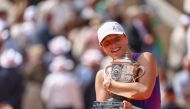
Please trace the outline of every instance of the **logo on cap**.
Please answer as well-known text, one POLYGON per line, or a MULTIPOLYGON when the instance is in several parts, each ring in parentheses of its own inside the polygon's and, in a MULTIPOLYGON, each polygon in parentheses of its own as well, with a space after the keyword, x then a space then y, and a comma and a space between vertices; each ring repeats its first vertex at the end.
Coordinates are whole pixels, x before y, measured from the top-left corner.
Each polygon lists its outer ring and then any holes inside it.
POLYGON ((123 31, 123 30, 120 25, 117 24, 119 23, 114 23, 116 24, 112 26, 112 28, 113 30, 118 32, 123 31))

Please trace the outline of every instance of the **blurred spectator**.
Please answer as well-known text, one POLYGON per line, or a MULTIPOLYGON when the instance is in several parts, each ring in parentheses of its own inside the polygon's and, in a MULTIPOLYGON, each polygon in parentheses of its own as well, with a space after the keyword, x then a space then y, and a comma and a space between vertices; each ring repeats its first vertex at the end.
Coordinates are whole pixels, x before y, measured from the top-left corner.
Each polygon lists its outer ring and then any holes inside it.
POLYGON ((88 109, 92 108, 92 104, 94 100, 95 102, 95 77, 96 73, 98 70, 99 69, 101 60, 103 57, 102 53, 99 50, 95 49, 87 49, 81 57, 80 63, 76 66, 76 68, 75 72, 81 88, 83 89, 85 104, 85 109, 88 109))
POLYGON ((25 66, 25 73, 27 74, 25 74, 28 80, 31 81, 36 82, 42 84, 43 81, 47 71, 45 70, 47 69, 44 63, 43 57, 45 52, 45 48, 41 45, 34 45, 30 47, 27 52, 27 58, 28 58, 27 62, 25 66))
POLYGON ((22 55, 24 59, 23 61, 25 62, 25 49, 23 45, 22 46, 20 42, 19 44, 19 39, 18 38, 16 39, 10 37, 9 39, 8 37, 8 39, 4 41, 3 45, 3 49, 13 49, 17 51, 22 54, 22 55))
POLYGON ((94 18, 90 19, 89 24, 89 28, 87 34, 86 32, 87 37, 86 42, 84 44, 84 50, 92 48, 96 49, 100 49, 99 46, 98 42, 97 44, 98 39, 97 36, 97 30, 101 23, 102 19, 100 16, 94 16, 94 18))
POLYGON ((98 41, 97 36, 97 32, 96 34, 97 29, 101 23, 102 19, 100 16, 95 16, 91 19, 89 19, 89 21, 88 25, 85 25, 79 28, 77 28, 71 31, 69 35, 69 39, 72 43, 72 54, 75 60, 80 61, 79 59, 84 52, 86 50, 90 48, 96 49, 100 49, 97 42, 98 41))
POLYGON ((187 50, 187 45, 186 41, 187 37, 187 31, 190 24, 190 18, 186 15, 182 14, 184 15, 181 15, 179 19, 179 23, 177 27, 175 27, 172 33, 170 38, 170 42, 168 58, 168 63, 170 70, 172 70, 173 73, 175 73, 180 70, 182 69, 182 63, 183 59, 186 54, 187 50))
POLYGON ((0 12, 4 12, 2 11, 6 12, 6 17, 7 23, 8 25, 6 26, 10 25, 11 23, 12 20, 13 22, 14 17, 11 16, 11 13, 13 6, 11 3, 11 1, 5 0, 1 0, 0 3, 1 1, 0 6, 0 12))
POLYGON ((42 44, 47 50, 48 46, 48 42, 53 38, 54 34, 52 29, 50 28, 52 28, 53 16, 51 12, 49 11, 56 5, 57 1, 58 0, 47 0, 45 1, 41 1, 37 6, 38 11, 37 16, 37 32, 36 34, 38 43, 42 44))
POLYGON ((0 10, 0 32, 2 32, 6 27, 7 29, 8 23, 8 14, 6 10, 0 10))
MULTIPOLYGON (((19 13, 19 14, 14 24, 10 26, 10 36, 9 40, 12 40, 14 44, 17 44, 21 50, 25 51, 28 47, 37 42, 36 31, 37 31, 36 28, 37 30, 36 21, 36 7, 34 6, 31 6, 27 7, 23 7, 24 9, 19 11, 22 11, 17 13, 19 13)), ((10 42, 9 45, 12 45, 10 42)), ((25 1, 27 0, 23 0, 25 1)))
MULTIPOLYGON (((190 26, 190 20, 189 16, 186 16, 186 21, 184 18, 183 22, 184 21, 188 22, 186 23, 187 25, 186 24, 187 28, 186 26, 187 29, 188 27, 185 39, 185 42, 183 42, 187 45, 187 49, 186 52, 187 52, 183 59, 182 66, 183 64, 183 68, 182 71, 179 71, 178 74, 175 75, 175 78, 173 78, 173 83, 176 94, 178 98, 178 102, 183 105, 185 106, 185 108, 189 109, 190 107, 189 103, 190 101, 190 84, 189 86, 190 82, 190 42, 189 44, 190 38, 190 29, 189 24, 190 26)), ((181 42, 177 45, 177 46, 181 45, 181 43, 181 42)))
POLYGON ((3 47, 3 43, 5 39, 6 40, 7 39, 9 34, 7 29, 8 27, 8 14, 7 10, 3 9, 0 9, 0 52, 2 47, 3 47))
POLYGON ((67 35, 67 32, 70 31, 71 27, 72 29, 75 24, 76 20, 76 15, 74 5, 72 1, 68 0, 54 0, 52 1, 52 0, 48 1, 50 0, 42 2, 39 6, 40 11, 42 15, 38 17, 42 17, 40 19, 42 18, 43 21, 44 14, 45 16, 48 12, 51 16, 51 22, 49 23, 49 27, 51 32, 56 35, 67 35), (60 12, 61 9, 61 14, 60 12))
POLYGON ((26 7, 26 8, 24 12, 24 16, 23 14, 24 19, 22 31, 23 31, 23 35, 26 37, 27 41, 28 44, 26 45, 30 46, 37 43, 38 42, 37 39, 37 35, 36 37, 37 31, 37 7, 35 6, 30 6, 26 7))
POLYGON ((163 106, 164 105, 166 101, 165 100, 165 95, 164 97, 165 93, 165 90, 167 86, 168 82, 167 74, 164 72, 159 72, 160 78, 160 84, 161 98, 161 106, 163 106))
POLYGON ((177 98, 177 102, 181 105, 184 106, 188 109, 190 108, 189 101, 190 103, 190 60, 189 58, 185 58, 183 63, 183 67, 184 66, 182 71, 178 72, 177 73, 174 77, 173 80, 173 84, 174 90, 178 99, 177 98))
MULTIPOLYGON (((165 62, 164 58, 165 58, 163 43, 161 40, 161 36, 156 32, 156 29, 157 25, 156 24, 157 18, 153 16, 155 16, 153 8, 147 5, 144 5, 140 6, 132 6, 128 8, 127 7, 126 13, 128 22, 129 26, 126 27, 129 41, 129 45, 131 49, 135 52, 144 52, 148 51, 153 53, 157 60, 158 66, 159 66, 159 70, 164 71, 165 67, 165 62)), ((127 21, 123 22, 126 23, 126 22, 127 21)))
POLYGON ((84 5, 85 3, 84 7, 81 12, 81 15, 80 15, 82 19, 87 20, 94 18, 93 17, 98 15, 97 11, 96 10, 97 3, 101 0, 85 0, 84 5))
POLYGON ((186 56, 189 60, 190 58, 190 17, 188 17, 189 22, 187 23, 189 23, 187 33, 186 40, 185 38, 187 47, 187 52, 186 56))
POLYGON ((20 72, 19 68, 23 61, 23 59, 22 55, 18 52, 12 49, 5 49, 2 53, 0 57, 0 92, 0 102, 1 106, 5 107, 9 105, 15 109, 21 109, 22 98, 23 90, 24 92, 23 83, 23 79, 22 72, 20 72))
POLYGON ((128 28, 127 35, 128 33, 129 41, 129 45, 133 51, 138 52, 148 51, 151 52, 152 50, 152 48, 155 42, 155 34, 151 25, 151 19, 150 14, 145 11, 144 7, 134 7, 136 6, 128 8, 127 14, 131 17, 132 17, 132 21, 130 26, 128 28), (132 14, 134 10, 135 12, 136 13, 131 15, 131 12, 132 14))
POLYGON ((183 3, 183 9, 186 14, 190 16, 190 8, 189 3, 190 5, 190 0, 184 0, 183 3))
POLYGON ((122 11, 124 7, 124 1, 122 0, 106 0, 105 7, 105 11, 104 16, 105 20, 112 20, 116 21, 120 23, 122 23, 122 11))
MULTIPOLYGON (((48 42, 53 38, 53 34, 50 28, 50 25, 52 21, 52 15, 50 13, 46 13, 44 16, 46 17, 40 22, 38 22, 37 27, 37 31, 36 35, 38 43, 42 44, 47 50, 48 48, 48 42)), ((51 1, 53 0, 49 0, 51 1)))
POLYGON ((68 55, 71 50, 71 42, 68 40, 67 40, 65 36, 56 36, 51 40, 50 40, 48 44, 48 48, 51 53, 55 55, 68 55))
POLYGON ((41 109, 43 108, 43 104, 41 100, 40 95, 42 84, 47 73, 47 68, 45 63, 43 59, 44 54, 45 52, 45 48, 41 45, 32 45, 27 51, 27 61, 24 67, 25 82, 25 90, 23 100, 23 109, 41 109))
POLYGON ((92 78, 96 75, 94 75, 96 70, 99 69, 99 64, 101 60, 103 57, 103 56, 99 50, 93 49, 89 49, 85 51, 81 58, 80 63, 76 68, 76 75, 78 79, 81 82, 79 82, 81 86, 81 87, 86 88, 90 83, 93 79, 92 78))
POLYGON ((89 27, 88 26, 84 26, 84 27, 79 28, 81 29, 76 29, 70 32, 72 33, 69 35, 69 37, 72 41, 72 53, 75 59, 75 60, 79 61, 79 57, 80 58, 82 54, 88 46, 86 48, 85 44, 86 45, 90 35, 89 35, 91 31, 89 27))
POLYGON ((49 11, 53 8, 51 7, 54 7, 57 1, 58 0, 47 0, 39 2, 39 4, 37 6, 38 10, 37 21, 38 23, 42 23, 45 19, 46 21, 47 14, 51 12, 49 11))
POLYGON ((164 95, 165 103, 162 107, 161 109, 183 109, 179 107, 176 102, 176 97, 174 92, 173 87, 168 85, 164 90, 164 95))
POLYGON ((6 38, 6 41, 4 45, 5 48, 13 48, 19 51, 23 54, 24 54, 26 49, 33 44, 37 42, 36 33, 36 24, 35 20, 36 14, 36 7, 34 6, 30 6, 32 7, 27 7, 24 13, 23 13, 24 15, 19 19, 24 19, 12 25, 7 30, 3 32, 4 37, 4 41, 6 38))
POLYGON ((69 59, 73 59, 73 57, 71 53, 71 48, 72 46, 70 41, 65 38, 67 37, 63 36, 56 36, 48 42, 48 52, 47 50, 43 58, 45 62, 46 65, 49 65, 52 61, 54 57, 59 56, 64 56, 69 59))
POLYGON ((51 73, 46 77, 42 88, 41 95, 43 102, 44 102, 47 109, 83 109, 83 102, 80 89, 77 81, 74 75, 70 72, 67 70, 71 70, 73 67, 72 61, 61 56, 59 56, 55 58, 50 65, 50 69, 51 73))

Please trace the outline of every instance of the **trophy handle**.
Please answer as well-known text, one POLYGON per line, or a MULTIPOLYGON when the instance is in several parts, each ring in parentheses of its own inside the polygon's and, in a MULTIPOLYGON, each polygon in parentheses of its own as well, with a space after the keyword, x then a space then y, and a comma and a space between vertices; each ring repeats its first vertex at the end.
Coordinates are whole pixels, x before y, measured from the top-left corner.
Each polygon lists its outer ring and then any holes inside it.
POLYGON ((110 65, 106 67, 105 70, 104 75, 104 79, 103 84, 104 88, 108 88, 110 84, 111 80, 110 81, 111 77, 110 79, 109 76, 108 68, 112 67, 112 65, 110 65), (108 78, 109 78, 109 79, 108 80, 108 78))
POLYGON ((139 73, 137 77, 135 79, 134 77, 135 81, 144 75, 145 71, 144 72, 144 67, 140 65, 140 66, 137 67, 137 71, 139 71, 139 73))
POLYGON ((109 75, 108 68, 112 67, 112 65, 110 65, 106 67, 105 70, 105 75, 103 76, 108 76, 109 75))

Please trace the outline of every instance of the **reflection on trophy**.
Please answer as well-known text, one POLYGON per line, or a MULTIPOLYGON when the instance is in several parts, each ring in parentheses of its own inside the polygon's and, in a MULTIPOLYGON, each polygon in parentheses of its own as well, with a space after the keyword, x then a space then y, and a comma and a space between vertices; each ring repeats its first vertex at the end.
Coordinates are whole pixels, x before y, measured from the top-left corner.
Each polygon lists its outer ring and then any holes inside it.
POLYGON ((139 78, 143 76, 144 74, 144 67, 142 66, 138 63, 134 61, 133 61, 126 57, 125 59, 118 59, 113 61, 111 65, 107 66, 105 70, 106 76, 110 75, 108 74, 111 73, 111 79, 116 80, 114 81, 127 82, 136 82, 138 79, 139 78))
MULTIPOLYGON (((138 62, 130 60, 128 57, 123 58, 125 59, 117 59, 112 61, 111 65, 110 65, 105 68, 105 76, 109 77, 113 80, 121 82, 128 82, 126 83, 133 82, 138 82, 138 79, 143 76, 145 72, 144 71, 144 67, 139 64, 138 62)), ((125 100, 130 101, 129 99, 121 96, 115 95, 112 94, 110 98, 106 101, 105 102, 101 102, 95 101, 93 104, 93 109, 122 109, 123 105, 122 101, 125 100)), ((106 87, 107 83, 109 88, 109 80, 104 82, 106 87)), ((133 105, 133 109, 143 109, 135 106, 134 107, 133 105)))

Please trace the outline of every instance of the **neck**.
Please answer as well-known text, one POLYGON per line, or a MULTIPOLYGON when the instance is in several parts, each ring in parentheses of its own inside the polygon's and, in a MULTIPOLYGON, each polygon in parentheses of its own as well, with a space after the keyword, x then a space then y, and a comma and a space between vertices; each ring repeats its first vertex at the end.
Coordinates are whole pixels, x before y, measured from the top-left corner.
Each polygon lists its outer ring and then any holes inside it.
POLYGON ((133 52, 129 51, 131 52, 127 52, 125 56, 126 57, 131 58, 133 54, 133 52))

